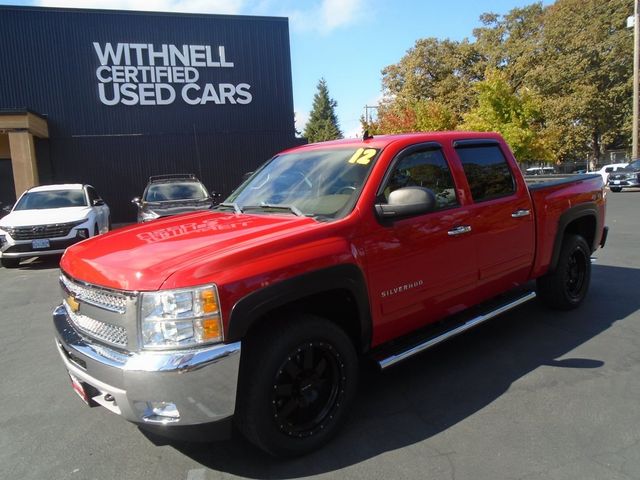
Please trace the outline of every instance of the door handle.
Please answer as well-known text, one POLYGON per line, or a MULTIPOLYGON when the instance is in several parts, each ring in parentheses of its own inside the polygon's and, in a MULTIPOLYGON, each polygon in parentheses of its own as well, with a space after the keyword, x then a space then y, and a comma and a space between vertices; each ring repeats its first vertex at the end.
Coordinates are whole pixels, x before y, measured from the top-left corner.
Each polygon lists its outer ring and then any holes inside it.
POLYGON ((471 226, 466 225, 464 226, 460 226, 456 227, 451 230, 448 231, 448 235, 451 236, 456 236, 471 232, 472 229, 471 226))
POLYGON ((523 217, 531 215, 530 214, 530 210, 528 209, 519 209, 512 213, 511 216, 514 218, 519 218, 523 217))

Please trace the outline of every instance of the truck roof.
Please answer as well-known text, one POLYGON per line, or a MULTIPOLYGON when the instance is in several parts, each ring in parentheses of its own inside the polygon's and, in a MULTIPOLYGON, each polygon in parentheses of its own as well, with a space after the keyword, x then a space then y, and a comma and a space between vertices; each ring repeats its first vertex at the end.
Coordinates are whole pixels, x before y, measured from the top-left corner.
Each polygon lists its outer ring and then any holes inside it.
POLYGON ((364 139, 360 137, 313 143, 293 148, 285 151, 287 153, 304 149, 310 149, 331 147, 360 146, 365 145, 374 148, 383 148, 397 142, 405 142, 409 143, 434 141, 433 142, 445 143, 459 140, 480 138, 493 139, 501 141, 502 137, 498 134, 493 132, 459 131, 441 131, 437 132, 419 132, 395 134, 383 135, 377 135, 364 139))

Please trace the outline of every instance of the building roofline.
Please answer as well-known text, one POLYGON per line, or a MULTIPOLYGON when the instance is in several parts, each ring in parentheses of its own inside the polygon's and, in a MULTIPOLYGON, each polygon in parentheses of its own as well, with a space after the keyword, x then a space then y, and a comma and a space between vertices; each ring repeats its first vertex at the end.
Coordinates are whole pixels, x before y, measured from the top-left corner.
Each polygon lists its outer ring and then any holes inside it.
POLYGON ((69 13, 108 14, 143 15, 159 16, 190 17, 218 18, 229 19, 263 21, 280 22, 284 22, 288 23, 289 17, 267 16, 239 15, 235 14, 201 13, 173 12, 132 10, 101 9, 60 7, 24 6, 16 5, 0 5, 0 10, 35 11, 69 13))

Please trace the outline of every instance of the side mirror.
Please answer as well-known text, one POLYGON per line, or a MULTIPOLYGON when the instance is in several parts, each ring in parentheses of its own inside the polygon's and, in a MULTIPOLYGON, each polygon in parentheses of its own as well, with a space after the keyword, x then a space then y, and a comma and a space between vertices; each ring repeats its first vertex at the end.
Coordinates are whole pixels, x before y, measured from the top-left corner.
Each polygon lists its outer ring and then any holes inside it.
POLYGON ((105 203, 103 199, 94 199, 92 203, 94 207, 95 206, 101 206, 105 205, 105 203))
POLYGON ((380 219, 389 219, 409 216, 427 213, 434 210, 436 206, 436 198, 434 193, 429 189, 415 186, 411 186, 395 190, 389 194, 388 204, 375 204, 376 213, 380 219))
POLYGON ((141 201, 139 197, 134 197, 131 201, 132 204, 134 204, 139 207, 141 205, 141 201))

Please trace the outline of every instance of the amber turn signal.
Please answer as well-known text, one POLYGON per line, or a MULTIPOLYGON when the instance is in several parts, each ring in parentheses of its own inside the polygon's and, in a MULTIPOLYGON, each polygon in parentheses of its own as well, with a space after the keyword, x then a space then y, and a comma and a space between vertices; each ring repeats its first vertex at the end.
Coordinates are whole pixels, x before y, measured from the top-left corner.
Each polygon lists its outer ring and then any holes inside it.
POLYGON ((206 314, 212 314, 218 312, 218 302, 216 292, 212 289, 201 290, 202 311, 206 314))

